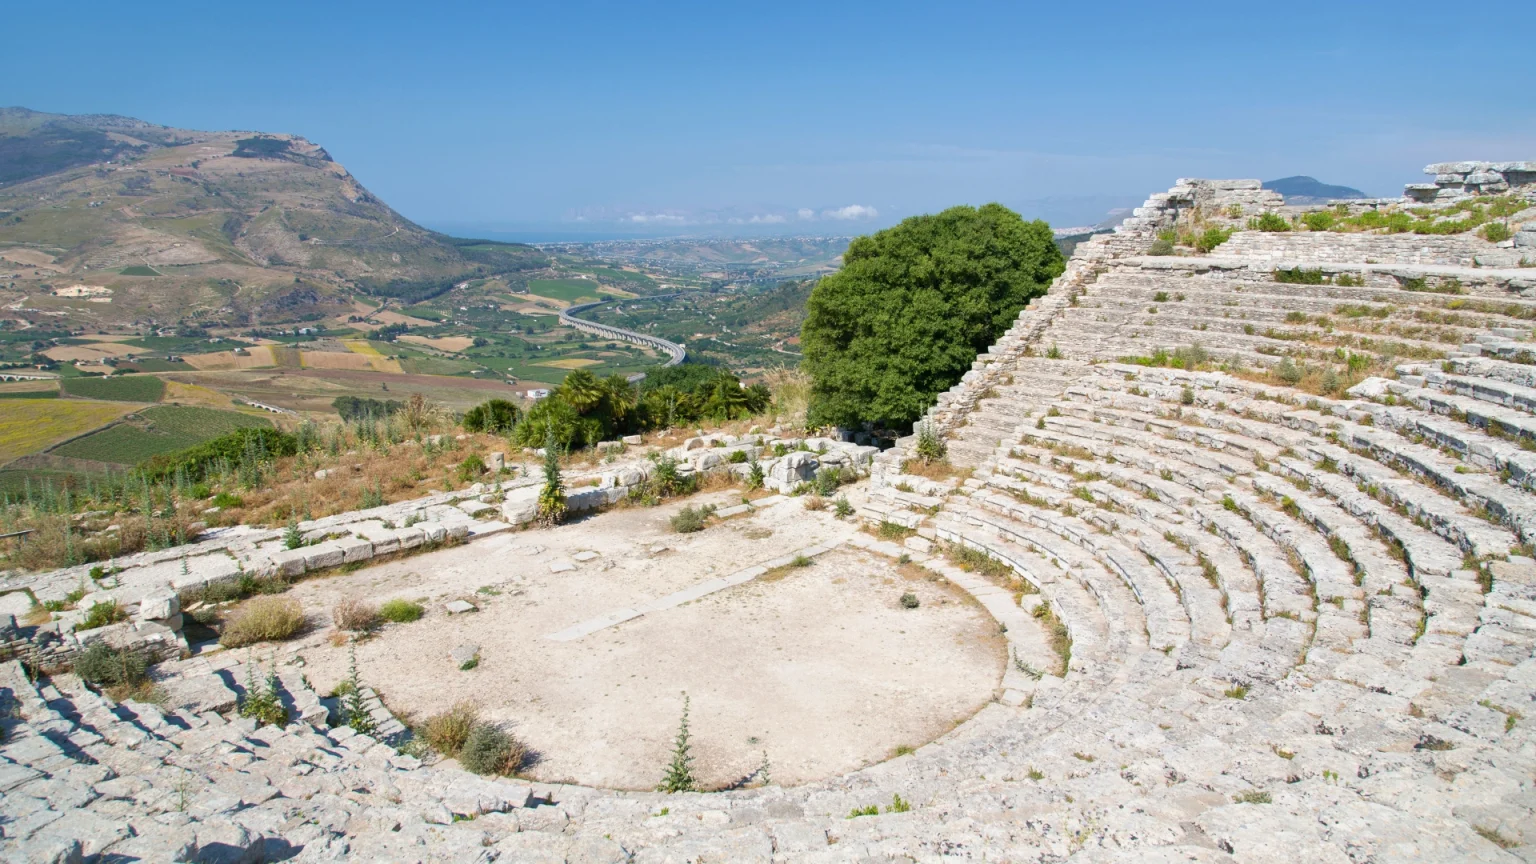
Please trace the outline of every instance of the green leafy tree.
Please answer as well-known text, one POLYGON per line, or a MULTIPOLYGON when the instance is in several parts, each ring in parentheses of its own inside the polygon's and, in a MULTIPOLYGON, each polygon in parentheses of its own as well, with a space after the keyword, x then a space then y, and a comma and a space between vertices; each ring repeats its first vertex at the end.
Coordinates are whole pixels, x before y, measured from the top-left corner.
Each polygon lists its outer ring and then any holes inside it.
POLYGON ((559 446, 552 431, 545 437, 544 474, 545 482, 538 499, 538 521, 547 526, 552 526, 563 520, 567 509, 564 487, 560 472, 559 459, 559 446))
POLYGON ((1028 222, 995 202, 978 208, 960 205, 937 214, 909 218, 893 228, 853 240, 841 271, 823 278, 811 293, 801 337, 805 368, 813 380, 808 420, 812 423, 852 426, 867 420, 892 425, 911 424, 970 368, 977 355, 995 343, 1031 298, 1043 294, 1065 267, 1049 226, 1041 221, 1028 222))

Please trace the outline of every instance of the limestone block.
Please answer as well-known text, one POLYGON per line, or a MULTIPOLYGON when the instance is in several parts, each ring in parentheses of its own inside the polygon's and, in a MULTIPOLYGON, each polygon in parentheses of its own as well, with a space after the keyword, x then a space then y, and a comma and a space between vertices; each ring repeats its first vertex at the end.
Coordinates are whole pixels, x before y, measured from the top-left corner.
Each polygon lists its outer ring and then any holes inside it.
POLYGON ((173 615, 158 619, 140 619, 137 624, 139 633, 162 632, 173 633, 182 629, 184 625, 184 616, 178 612, 173 615))
POLYGON ((491 505, 477 500, 470 500, 456 504, 458 508, 471 517, 477 517, 496 508, 491 505))
MULTIPOLYGON (((429 543, 443 542, 449 535, 449 528, 438 522, 423 522, 416 525, 425 533, 425 541, 429 543)), ((461 524, 456 526, 466 531, 469 526, 461 524)))
POLYGON ((480 645, 473 643, 466 643, 456 647, 449 652, 449 656, 456 664, 461 665, 474 659, 480 654, 480 645))
POLYGON ((537 515, 537 507, 540 487, 534 486, 528 486, 512 490, 507 493, 502 508, 502 518, 509 523, 520 526, 532 521, 537 515))
POLYGON ((352 563, 369 559, 374 555, 374 547, 372 542, 364 538, 356 537, 348 537, 334 541, 343 551, 343 563, 352 563))
POLYGON ((616 476, 617 480, 617 484, 626 487, 638 485, 644 481, 646 476, 644 472, 638 469, 627 469, 619 472, 616 476))
POLYGON ((696 469, 702 471, 706 471, 715 468, 725 461, 719 452, 711 450, 700 453, 692 458, 693 463, 696 469))
POLYGON ((140 601, 138 616, 141 619, 159 620, 168 619, 180 612, 179 596, 168 589, 159 589, 145 595, 140 601))
POLYGON ((499 472, 503 470, 506 465, 504 452, 497 451, 488 454, 486 460, 487 469, 492 472, 499 472))
POLYGON ((313 546, 304 548, 304 565, 307 572, 337 566, 344 562, 344 549, 333 540, 313 546))
POLYGON ((626 445, 639 446, 643 444, 643 437, 640 435, 628 435, 621 438, 622 443, 626 445))
POLYGON ((461 614, 478 611, 478 608, 469 602, 462 600, 452 600, 444 606, 446 612, 451 615, 456 614, 461 614))
POLYGON ((710 447, 708 437, 693 437, 685 440, 680 448, 684 453, 699 449, 704 449, 710 447))
POLYGON ((907 548, 917 552, 926 554, 932 552, 933 544, 930 540, 917 536, 912 536, 904 539, 903 545, 907 548))
POLYGON ((273 552, 268 557, 276 573, 285 576, 295 576, 302 575, 306 570, 307 549, 302 548, 290 550, 284 549, 273 552))
POLYGON ((398 529, 396 533, 399 539, 401 549, 408 549, 417 547, 423 544, 426 540, 426 533, 418 526, 411 526, 398 529))
POLYGON ((605 490, 590 488, 569 492, 566 499, 567 507, 570 511, 576 512, 594 509, 606 501, 606 494, 605 490))
POLYGON ((575 564, 566 560, 558 560, 553 562, 549 566, 549 570, 552 574, 556 574, 575 571, 577 568, 575 564))
POLYGON ((8 613, 0 614, 0 640, 7 640, 14 636, 16 632, 16 620, 14 616, 8 613))
POLYGON ((583 563, 593 560, 599 557, 599 553, 589 550, 584 550, 573 555, 572 557, 575 561, 583 563))

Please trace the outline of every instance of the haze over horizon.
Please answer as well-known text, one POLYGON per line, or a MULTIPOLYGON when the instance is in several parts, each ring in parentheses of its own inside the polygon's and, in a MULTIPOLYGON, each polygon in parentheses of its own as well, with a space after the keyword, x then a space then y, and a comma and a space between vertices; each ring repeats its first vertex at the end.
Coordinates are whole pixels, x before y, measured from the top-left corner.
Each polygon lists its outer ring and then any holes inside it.
MULTIPOLYGON (((67 26, 68 38, 11 40, 10 68, 33 71, 7 80, 0 102, 53 113, 117 113, 169 126, 293 133, 319 143, 384 200, 414 221, 459 233, 607 234, 760 233, 857 234, 916 213, 995 200, 1058 225, 1092 223, 1183 176, 1274 178, 1302 173, 1378 195, 1395 195, 1423 163, 1452 159, 1525 159, 1536 154, 1536 94, 1517 86, 1469 86, 1467 75, 1424 75, 1413 54, 1436 39, 1442 8, 1425 3, 1296 4, 1258 9, 1199 3, 1174 16, 1153 5, 1104 3, 1087 13, 1066 4, 778 4, 769 13, 688 2, 658 8, 588 2, 519 9, 389 3, 345 9, 277 2, 252 10, 170 2, 147 9, 97 3, 60 3, 12 10, 12 33, 42 34, 67 26)), ((1521 52, 1487 51, 1477 57, 1478 82, 1517 82, 1527 75, 1521 52)), ((1480 11, 1481 20, 1513 19, 1524 7, 1498 2, 1480 11)))

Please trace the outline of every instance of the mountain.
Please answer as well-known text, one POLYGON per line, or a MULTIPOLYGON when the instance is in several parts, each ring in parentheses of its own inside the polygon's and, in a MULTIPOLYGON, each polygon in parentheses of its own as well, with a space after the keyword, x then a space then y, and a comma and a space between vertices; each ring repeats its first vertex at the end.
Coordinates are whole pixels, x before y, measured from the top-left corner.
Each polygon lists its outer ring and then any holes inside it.
POLYGON ((184 130, 113 115, 58 115, 8 107, 0 110, 0 286, 0 293, 34 297, 76 284, 110 289, 110 303, 73 304, 67 317, 78 323, 124 323, 142 320, 240 324, 313 319, 350 308, 354 293, 415 300, 441 293, 463 279, 537 268, 548 259, 528 245, 456 239, 415 225, 372 194, 320 146, 295 135, 184 130))
POLYGON ((1360 199, 1369 197, 1360 190, 1345 186, 1324 184, 1312 177, 1299 175, 1264 182, 1262 188, 1280 193, 1286 198, 1286 203, 1301 205, 1324 203, 1331 200, 1344 199, 1360 199))

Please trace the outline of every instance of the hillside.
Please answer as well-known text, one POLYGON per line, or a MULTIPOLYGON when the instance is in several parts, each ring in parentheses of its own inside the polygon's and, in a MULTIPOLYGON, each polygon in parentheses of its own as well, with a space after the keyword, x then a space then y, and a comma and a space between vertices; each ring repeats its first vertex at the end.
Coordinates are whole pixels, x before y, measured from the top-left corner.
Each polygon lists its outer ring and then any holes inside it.
POLYGON ((11 107, 0 111, 0 299, 34 322, 40 315, 81 327, 140 322, 244 325, 313 319, 349 310, 353 292, 413 300, 439 293, 465 278, 520 271, 544 264, 544 255, 524 245, 460 240, 419 227, 374 196, 320 146, 299 136, 240 132, 206 132, 171 128, 113 115, 60 116, 11 107))
POLYGON ((1299 175, 1264 182, 1261 188, 1277 192, 1283 196, 1288 204, 1303 205, 1322 203, 1332 200, 1349 199, 1362 199, 1368 197, 1363 191, 1350 187, 1323 183, 1310 176, 1299 175))

